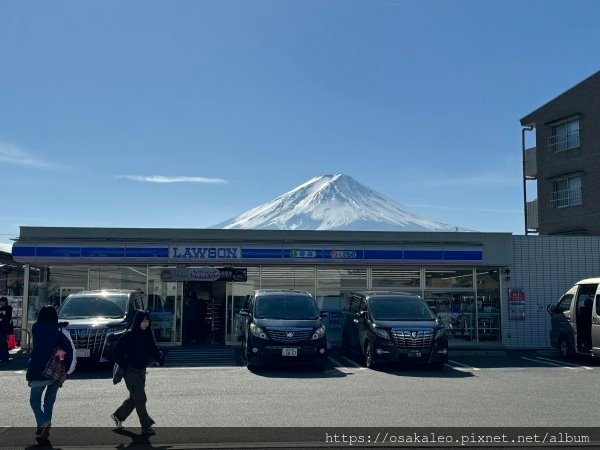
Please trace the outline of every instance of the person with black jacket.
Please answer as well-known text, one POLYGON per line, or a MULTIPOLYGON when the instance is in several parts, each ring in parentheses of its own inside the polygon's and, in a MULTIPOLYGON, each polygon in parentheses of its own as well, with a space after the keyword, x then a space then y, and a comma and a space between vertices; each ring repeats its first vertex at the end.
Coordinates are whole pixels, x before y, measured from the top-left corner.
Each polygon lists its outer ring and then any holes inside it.
POLYGON ((117 428, 123 428, 123 423, 135 408, 138 415, 142 429, 142 434, 151 435, 156 434, 152 426, 155 422, 149 415, 146 408, 147 399, 145 389, 146 369, 151 362, 152 358, 161 365, 164 363, 163 355, 157 348, 153 333, 151 329, 149 312, 137 311, 135 315, 131 326, 128 331, 123 334, 115 346, 114 355, 115 362, 124 370, 123 378, 130 395, 111 416, 117 428))
POLYGON ((60 386, 42 374, 50 358, 54 357, 54 350, 58 347, 64 351, 64 363, 66 368, 70 367, 74 357, 72 344, 67 336, 62 332, 62 328, 67 326, 68 322, 59 323, 57 311, 51 306, 44 306, 39 311, 36 323, 32 327, 33 346, 27 368, 26 379, 31 390, 30 397, 30 405, 33 411, 37 425, 36 438, 47 439, 50 431, 53 409, 57 393, 60 386), (42 396, 45 398, 42 405, 42 396))
POLYGON ((11 328, 12 318, 12 307, 8 303, 7 297, 3 296, 0 299, 0 361, 9 361, 8 336, 11 328))

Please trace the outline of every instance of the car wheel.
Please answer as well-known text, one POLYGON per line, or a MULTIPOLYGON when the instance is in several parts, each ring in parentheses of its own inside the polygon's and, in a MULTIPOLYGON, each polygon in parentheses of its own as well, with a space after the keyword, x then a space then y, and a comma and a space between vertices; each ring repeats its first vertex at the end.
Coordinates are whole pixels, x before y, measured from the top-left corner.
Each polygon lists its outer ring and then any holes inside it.
POLYGON ((445 363, 445 361, 438 361, 430 364, 430 368, 434 370, 443 370, 445 363))
POLYGON ((573 351, 570 344, 568 340, 565 336, 561 336, 558 341, 558 347, 562 358, 568 358, 573 355, 573 351))
POLYGON ((326 368, 327 364, 327 360, 323 360, 325 361, 320 361, 315 365, 315 369, 320 372, 324 371, 326 368))
POLYGON ((375 365, 373 352, 371 344, 367 340, 364 345, 363 351, 364 363, 365 367, 372 369, 374 369, 375 365))
POLYGON ((248 344, 246 340, 244 338, 243 345, 243 355, 245 362, 247 368, 250 369, 255 368, 256 364, 253 360, 253 359, 250 355, 248 349, 248 344))
POLYGON ((258 365, 255 361, 255 357, 254 357, 247 355, 246 356, 246 365, 247 369, 251 370, 256 369, 258 365))

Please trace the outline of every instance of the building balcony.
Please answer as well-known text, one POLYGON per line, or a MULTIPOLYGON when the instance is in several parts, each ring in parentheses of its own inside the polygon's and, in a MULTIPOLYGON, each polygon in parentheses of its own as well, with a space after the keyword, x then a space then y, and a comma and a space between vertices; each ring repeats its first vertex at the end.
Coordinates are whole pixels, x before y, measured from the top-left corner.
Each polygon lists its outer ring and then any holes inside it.
POLYGON ((525 178, 532 180, 537 178, 537 166, 536 147, 532 147, 525 150, 524 158, 525 168, 525 178))
POLYGON ((537 232, 539 228, 538 211, 538 199, 526 203, 527 217, 527 222, 526 227, 528 231, 532 231, 537 232))

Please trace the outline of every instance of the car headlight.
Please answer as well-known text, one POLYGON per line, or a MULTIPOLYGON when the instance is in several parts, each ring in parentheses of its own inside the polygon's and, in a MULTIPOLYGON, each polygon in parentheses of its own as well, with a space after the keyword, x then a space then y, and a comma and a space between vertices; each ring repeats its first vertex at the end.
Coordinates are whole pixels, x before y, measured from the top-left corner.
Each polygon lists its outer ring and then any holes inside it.
POLYGON ((441 328, 437 330, 436 329, 435 338, 436 339, 440 338, 444 336, 445 336, 446 332, 446 328, 441 328))
POLYGON ((325 336, 325 327, 323 326, 321 326, 315 330, 312 336, 312 340, 315 340, 321 338, 325 336))
POLYGON ((389 331, 381 328, 373 327, 373 331, 375 335, 384 339, 389 340, 390 338, 389 331))
POLYGON ((109 330, 108 334, 114 336, 119 336, 121 335, 128 330, 127 326, 123 327, 120 327, 112 329, 109 330))
POLYGON ((262 328, 258 326, 251 322, 250 327, 250 331, 253 336, 263 339, 267 339, 267 336, 265 332, 262 328))

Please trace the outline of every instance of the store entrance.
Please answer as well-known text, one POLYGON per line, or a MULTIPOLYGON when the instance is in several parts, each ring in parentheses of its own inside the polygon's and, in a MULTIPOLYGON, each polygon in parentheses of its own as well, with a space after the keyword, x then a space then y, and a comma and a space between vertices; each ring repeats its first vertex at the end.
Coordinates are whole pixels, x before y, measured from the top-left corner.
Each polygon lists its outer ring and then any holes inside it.
POLYGON ((183 281, 182 331, 182 345, 225 344, 225 328, 226 282, 219 282, 183 281))

